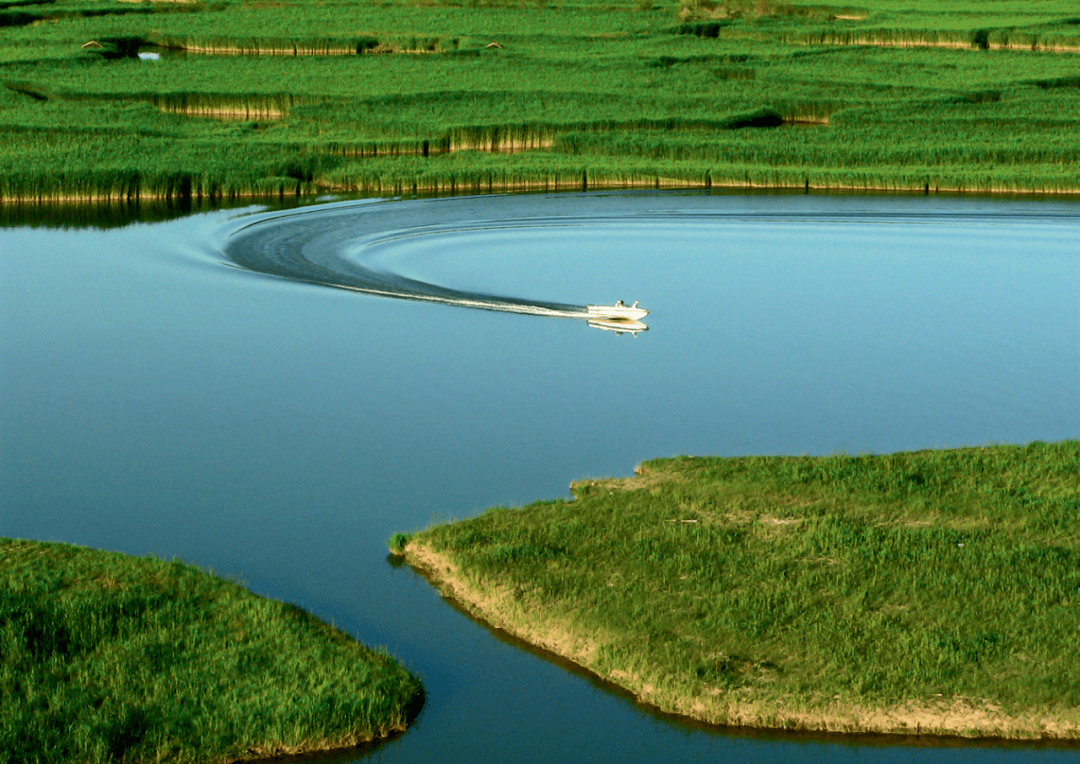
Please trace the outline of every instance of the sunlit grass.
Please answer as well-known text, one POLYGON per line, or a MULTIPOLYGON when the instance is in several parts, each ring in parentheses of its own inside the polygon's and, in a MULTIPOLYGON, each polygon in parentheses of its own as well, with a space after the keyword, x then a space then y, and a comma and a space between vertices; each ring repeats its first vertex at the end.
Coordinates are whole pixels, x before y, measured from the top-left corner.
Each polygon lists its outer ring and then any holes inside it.
POLYGON ((299 2, 135 3, 59 0, 45 4, 10 4, 0 15, 0 200, 185 198, 334 191, 563 186, 565 174, 592 179, 593 185, 655 184, 659 178, 692 184, 985 191, 1077 192, 1080 18, 1069 2, 928 4, 874 0, 859 6, 729 0, 639 0, 625 3, 395 2, 375 5, 354 0, 327 5, 299 2), (452 163, 439 160, 454 150, 473 152, 452 163), (140 51, 161 55, 157 61, 139 60, 140 51), (752 114, 771 114, 775 120, 746 120, 752 114), (499 152, 493 164, 477 152, 499 152))
POLYGON ((257 597, 241 587, 184 564, 41 542, 0 539, 0 761, 31 764, 51 762, 217 762, 255 753, 270 754, 348 746, 404 729, 421 692, 419 682, 383 651, 373 651, 294 606, 257 597))
POLYGON ((426 549, 457 567, 455 590, 500 625, 543 642, 545 633, 562 630, 592 648, 566 648, 567 655, 663 707, 720 723, 905 731, 921 722, 924 731, 1023 737, 1080 737, 1080 640, 1075 614, 1080 598, 1080 440, 873 456, 682 458, 645 462, 636 478, 575 482, 573 501, 541 502, 518 509, 499 509, 397 540, 408 558, 423 566, 426 549), (963 728, 947 719, 942 705, 969 707, 982 716, 963 728), (893 722, 852 722, 852 708, 868 718, 871 710, 891 710, 893 722))

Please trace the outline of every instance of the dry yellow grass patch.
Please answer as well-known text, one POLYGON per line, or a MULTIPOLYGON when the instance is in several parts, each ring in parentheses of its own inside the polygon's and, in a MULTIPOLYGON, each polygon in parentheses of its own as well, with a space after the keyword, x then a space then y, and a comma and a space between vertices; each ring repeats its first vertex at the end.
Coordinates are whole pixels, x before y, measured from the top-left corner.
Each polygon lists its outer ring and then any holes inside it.
POLYGON ((491 582, 475 580, 461 571, 448 555, 438 553, 412 540, 406 547, 404 557, 410 565, 421 572, 445 597, 454 601, 490 625, 587 668, 591 669, 596 657, 601 637, 583 633, 573 628, 558 614, 544 613, 516 599, 513 588, 499 586, 491 582))

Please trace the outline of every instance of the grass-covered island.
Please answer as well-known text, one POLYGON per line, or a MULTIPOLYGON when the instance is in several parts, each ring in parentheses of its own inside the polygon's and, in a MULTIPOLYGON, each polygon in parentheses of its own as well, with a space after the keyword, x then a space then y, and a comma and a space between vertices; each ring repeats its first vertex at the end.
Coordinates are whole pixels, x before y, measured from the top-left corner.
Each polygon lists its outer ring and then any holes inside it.
POLYGON ((259 597, 243 588, 188 565, 61 544, 0 538, 0 761, 24 764, 64 762, 218 762, 352 746, 404 729, 422 695, 419 682, 385 653, 373 651, 296 607, 259 597))
POLYGON ((867 456, 678 458, 645 462, 633 478, 579 481, 572 486, 575 500, 541 502, 518 509, 495 508, 479 516, 391 539, 390 545, 443 591, 486 621, 562 656, 629 690, 646 703, 709 723, 790 729, 1048 739, 1080 739, 1080 440, 867 456))
POLYGON ((366 0, 3 0, 0 17, 0 201, 178 199, 361 190, 462 192, 507 188, 576 189, 610 186, 769 187, 1080 193, 1080 9, 1075 0, 853 0, 366 0))

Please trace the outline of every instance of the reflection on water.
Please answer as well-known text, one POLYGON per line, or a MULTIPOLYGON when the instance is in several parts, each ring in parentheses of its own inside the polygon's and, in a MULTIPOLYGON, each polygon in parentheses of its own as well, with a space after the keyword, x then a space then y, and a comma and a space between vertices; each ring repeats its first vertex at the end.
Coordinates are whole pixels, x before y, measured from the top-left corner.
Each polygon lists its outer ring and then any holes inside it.
POLYGON ((590 327, 612 332, 619 335, 628 333, 636 337, 639 331, 648 331, 648 326, 641 321, 621 319, 610 319, 608 320, 589 320, 588 323, 590 327))
MULTIPOLYGON (((209 201, 176 201, 132 200, 131 202, 66 204, 60 203, 26 204, 0 204, 0 227, 94 228, 108 229, 121 227, 136 223, 153 223, 179 219, 195 213, 215 211, 229 206, 209 201)), ((250 202, 246 202, 244 206, 250 206, 250 202)))

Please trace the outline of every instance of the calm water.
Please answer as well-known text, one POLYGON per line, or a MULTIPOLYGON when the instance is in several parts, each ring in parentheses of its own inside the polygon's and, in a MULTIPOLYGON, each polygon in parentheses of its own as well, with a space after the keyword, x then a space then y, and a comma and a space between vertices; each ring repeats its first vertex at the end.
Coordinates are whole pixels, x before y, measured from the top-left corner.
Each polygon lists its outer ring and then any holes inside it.
POLYGON ((696 728, 651 714, 614 690, 493 633, 453 609, 409 569, 388 563, 385 541, 393 533, 507 504, 566 495, 571 479, 628 473, 641 459, 680 454, 860 453, 1078 437, 1080 426, 1080 204, 920 198, 615 193, 346 203, 294 212, 222 211, 112 229, 0 228, 0 535, 54 540, 194 562, 245 581, 255 592, 296 603, 369 643, 385 645, 425 681, 428 704, 409 733, 364 755, 385 761, 905 761, 964 762, 1077 761, 1077 749, 933 745, 928 742, 729 733, 696 728), (637 337, 598 330, 582 320, 502 311, 554 306, 561 309, 635 299, 652 312, 637 337))

